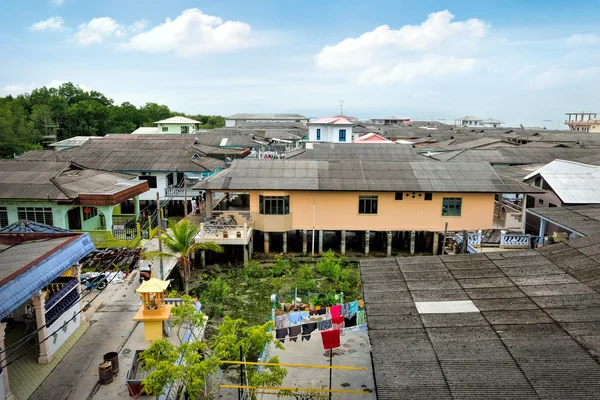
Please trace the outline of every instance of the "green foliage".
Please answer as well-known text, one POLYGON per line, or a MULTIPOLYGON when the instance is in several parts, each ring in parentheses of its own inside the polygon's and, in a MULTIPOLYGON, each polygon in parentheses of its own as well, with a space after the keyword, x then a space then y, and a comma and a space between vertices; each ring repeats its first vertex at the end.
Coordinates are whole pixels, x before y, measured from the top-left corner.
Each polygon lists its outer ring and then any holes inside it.
POLYGON ((218 278, 213 279, 208 282, 208 288, 207 293, 209 300, 215 303, 222 303, 227 297, 230 293, 231 289, 229 285, 225 280, 220 277, 216 277, 218 278))
POLYGON ((248 278, 254 278, 256 279, 261 278, 265 275, 265 271, 258 261, 252 260, 248 260, 250 261, 247 261, 244 267, 244 276, 248 278))
POLYGON ((316 265, 316 270, 322 275, 328 278, 330 281, 337 282, 342 278, 343 270, 345 263, 345 258, 336 256, 332 250, 329 250, 323 254, 323 255, 316 265))
MULTIPOLYGON (((17 96, 0 97, 0 158, 13 157, 13 153, 20 154, 33 149, 42 149, 41 140, 49 125, 59 124, 57 129, 47 133, 56 133, 58 141, 75 136, 103 136, 109 133, 130 133, 138 127, 147 126, 155 126, 152 122, 183 114, 171 111, 168 106, 150 102, 139 108, 129 102, 125 102, 119 105, 103 94, 94 90, 86 91, 71 82, 61 84, 58 88, 42 87, 17 96)), ((212 129, 226 126, 224 118, 219 116, 197 115, 185 115, 201 122, 202 129, 212 129)))
POLYGON ((300 291, 313 291, 317 288, 317 283, 314 278, 313 269, 310 265, 306 264, 298 269, 295 275, 295 279, 294 284, 300 291))
POLYGON ((276 254, 275 258, 275 262, 269 270, 269 275, 273 277, 278 277, 290 275, 292 267, 290 260, 284 258, 276 254))
MULTIPOLYGON (((154 342, 140 354, 142 368, 150 371, 143 382, 146 393, 150 395, 161 394, 164 388, 176 382, 182 382, 186 387, 188 398, 219 398, 219 392, 206 393, 206 382, 210 376, 215 376, 219 368, 226 370, 235 366, 231 364, 221 364, 219 360, 241 361, 240 355, 247 360, 256 360, 265 346, 274 341, 273 335, 269 332, 273 327, 270 321, 262 325, 250 326, 243 320, 226 317, 209 343, 201 342, 188 342, 176 347, 167 340, 159 340, 154 342), (175 365, 179 358, 184 359, 180 365, 175 365)), ((251 385, 272 387, 281 385, 287 373, 285 368, 274 366, 265 368, 262 372, 258 373, 254 368, 247 368, 248 379, 251 385)), ((268 361, 275 363, 280 362, 276 356, 268 361)), ((282 344, 275 340, 276 347, 283 349, 282 344)), ((214 387, 219 388, 218 382, 214 387)), ((221 379, 227 374, 223 373, 221 379)))

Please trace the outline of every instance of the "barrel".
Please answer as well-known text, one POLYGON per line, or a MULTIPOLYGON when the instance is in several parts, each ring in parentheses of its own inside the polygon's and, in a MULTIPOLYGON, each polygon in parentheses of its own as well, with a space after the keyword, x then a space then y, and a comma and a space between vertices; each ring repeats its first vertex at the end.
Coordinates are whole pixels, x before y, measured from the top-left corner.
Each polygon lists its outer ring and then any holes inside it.
POLYGON ((112 371, 113 375, 115 375, 119 372, 119 368, 118 353, 116 352, 110 352, 105 354, 104 353, 103 360, 106 362, 110 362, 112 366, 112 371))
POLYGON ((111 383, 113 380, 113 375, 112 366, 110 362, 105 361, 99 365, 99 380, 100 384, 105 385, 111 383))

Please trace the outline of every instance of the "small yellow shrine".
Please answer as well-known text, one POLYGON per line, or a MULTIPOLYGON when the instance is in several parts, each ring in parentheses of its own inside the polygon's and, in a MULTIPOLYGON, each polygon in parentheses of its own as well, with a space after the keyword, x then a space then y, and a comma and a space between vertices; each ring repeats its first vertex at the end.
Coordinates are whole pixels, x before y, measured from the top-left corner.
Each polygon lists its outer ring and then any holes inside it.
POLYGON ((142 321, 144 324, 144 330, 145 340, 150 341, 162 339, 163 327, 163 322, 169 319, 172 305, 166 305, 164 301, 164 292, 171 282, 165 281, 153 277, 148 280, 143 282, 136 291, 140 293, 143 303, 140 309, 133 318, 134 321, 142 321))

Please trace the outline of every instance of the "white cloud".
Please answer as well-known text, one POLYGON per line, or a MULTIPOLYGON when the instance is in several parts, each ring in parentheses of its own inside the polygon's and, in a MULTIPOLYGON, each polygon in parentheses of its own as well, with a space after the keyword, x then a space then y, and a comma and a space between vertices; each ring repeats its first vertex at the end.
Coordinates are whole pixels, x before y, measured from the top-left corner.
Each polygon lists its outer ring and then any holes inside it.
POLYGON ((51 17, 45 20, 40 21, 31 25, 29 30, 36 31, 44 31, 46 30, 51 31, 55 31, 59 30, 63 28, 64 22, 63 18, 59 16, 54 16, 56 17, 51 17))
POLYGON ((363 34, 357 38, 348 38, 332 46, 325 46, 315 57, 316 62, 319 67, 336 69, 345 64, 354 64, 367 65, 387 55, 391 52, 394 54, 400 52, 406 53, 427 51, 447 45, 451 40, 455 45, 459 40, 463 45, 468 41, 480 39, 487 33, 488 26, 484 21, 477 19, 470 19, 466 21, 451 22, 455 16, 446 10, 430 14, 425 22, 419 25, 407 25, 395 30, 386 25, 382 25, 371 31, 363 34))
POLYGON ((129 27, 131 31, 135 32, 139 32, 143 30, 147 27, 148 23, 148 21, 146 20, 140 20, 138 21, 137 21, 129 27))
POLYGON ((566 41, 568 45, 591 45, 600 44, 600 36, 595 34, 574 34, 567 38, 566 41))
POLYGON ((101 43, 108 37, 115 36, 119 37, 125 35, 125 28, 115 20, 109 17, 101 17, 99 18, 94 18, 87 23, 81 24, 79 25, 77 34, 75 36, 75 40, 82 45, 101 43))
POLYGON ((359 83, 365 84, 369 83, 380 84, 396 82, 409 82, 419 78, 440 76, 464 72, 472 68, 476 63, 471 54, 477 52, 478 46, 489 30, 489 24, 479 19, 453 22, 455 16, 447 10, 430 14, 426 20, 419 25, 406 25, 398 29, 393 29, 385 24, 356 38, 347 38, 332 46, 325 46, 315 57, 315 63, 320 69, 332 71, 347 71, 347 75, 359 83), (463 58, 458 58, 454 54, 461 54, 463 58))
POLYGON ((162 53, 172 52, 181 55, 187 55, 229 51, 251 45, 249 39, 251 28, 248 24, 237 21, 224 21, 218 17, 205 14, 197 8, 184 10, 176 19, 167 18, 165 22, 145 32, 138 33, 122 46, 129 49, 147 52, 162 53))
MULTIPOLYGON (((26 84, 22 83, 14 84, 8 84, 1 88, 0 89, 0 95, 4 96, 8 95, 12 95, 14 96, 26 93, 29 93, 33 90, 40 87, 57 88, 64 83, 68 81, 58 80, 54 79, 47 83, 48 84, 41 85, 34 83, 26 84)), ((75 84, 80 88, 85 91, 90 91, 93 89, 87 85, 81 84, 75 84)))
POLYGON ((533 74, 529 84, 530 89, 547 89, 561 87, 567 87, 588 82, 593 82, 600 79, 600 68, 596 67, 584 68, 577 69, 571 68, 564 68, 554 67, 541 71, 537 71, 533 74))
POLYGON ((469 58, 465 59, 461 59, 449 56, 443 56, 428 54, 418 61, 402 61, 394 65, 375 65, 364 70, 358 76, 358 84, 378 84, 401 83, 407 83, 421 77, 427 77, 429 78, 465 72, 473 68, 476 62, 474 59, 469 58))
POLYGON ((4 96, 11 95, 15 96, 24 93, 29 92, 35 88, 35 85, 31 84, 24 84, 20 83, 22 84, 8 84, 1 88, 0 89, 0 95, 4 96))
POLYGON ((59 6, 61 6, 64 2, 66 0, 53 0, 54 5, 59 6))

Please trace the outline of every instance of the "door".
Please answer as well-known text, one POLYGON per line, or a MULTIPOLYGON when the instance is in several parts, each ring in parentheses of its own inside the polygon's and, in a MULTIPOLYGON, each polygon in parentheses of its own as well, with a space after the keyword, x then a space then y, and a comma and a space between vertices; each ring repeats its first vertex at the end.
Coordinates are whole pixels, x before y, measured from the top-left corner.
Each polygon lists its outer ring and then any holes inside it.
POLYGON ((80 207, 75 207, 77 208, 73 208, 68 211, 68 219, 69 229, 76 230, 81 230, 82 228, 81 216, 80 207))

